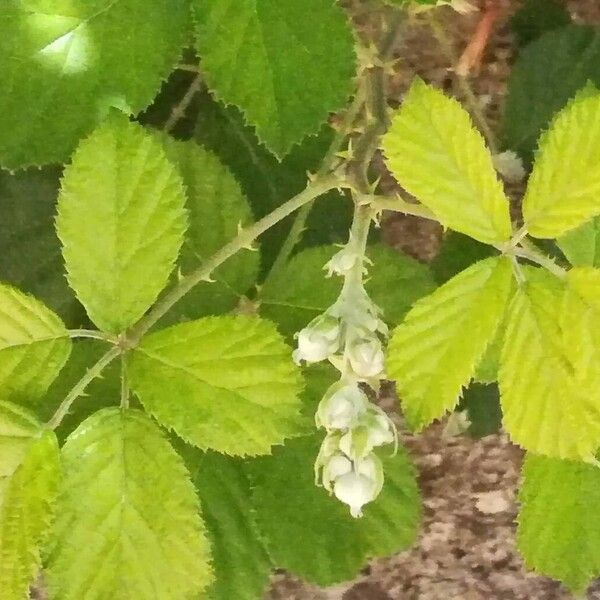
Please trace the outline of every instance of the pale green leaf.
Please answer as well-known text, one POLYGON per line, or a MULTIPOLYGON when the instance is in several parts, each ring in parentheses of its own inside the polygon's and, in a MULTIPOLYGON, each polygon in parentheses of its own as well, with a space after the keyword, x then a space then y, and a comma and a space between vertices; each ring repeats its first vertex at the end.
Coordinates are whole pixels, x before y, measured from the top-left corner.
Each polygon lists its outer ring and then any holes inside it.
MULTIPOLYGON (((594 455, 600 444, 600 370, 597 358, 600 347, 600 312, 591 302, 583 297, 584 289, 578 289, 576 270, 570 272, 566 283, 540 269, 526 268, 527 281, 517 292, 512 303, 501 357, 499 375, 504 425, 512 440, 535 453, 562 458, 572 458, 594 461, 594 455)), ((596 287, 596 297, 600 292, 600 288, 596 287)))
POLYGON ((331 112, 340 109, 348 99, 355 70, 355 60, 352 35, 342 8, 329 0, 193 0, 196 23, 196 42, 202 61, 202 69, 209 86, 221 101, 241 107, 249 123, 256 127, 258 136, 272 152, 281 158, 308 134, 315 134, 331 112))
POLYGON ((108 331, 119 333, 139 319, 154 301, 167 282, 178 255, 186 228, 185 195, 182 181, 174 166, 169 162, 159 141, 139 126, 128 122, 124 116, 114 115, 80 144, 71 163, 65 170, 58 205, 57 230, 62 243, 69 282, 95 324, 108 331))
MULTIPOLYGON (((179 271, 184 275, 195 269, 205 260, 238 235, 239 227, 245 227, 253 221, 251 209, 237 182, 230 172, 214 154, 192 142, 180 142, 168 138, 164 141, 168 156, 178 167, 187 191, 189 224, 179 262, 179 271)), ((243 249, 210 274, 213 282, 202 282, 193 288, 171 311, 180 319, 191 320, 210 314, 223 314, 235 308, 240 298, 255 283, 258 276, 260 255, 258 251, 243 249)))
POLYGON ((0 95, 0 164, 8 168, 65 161, 80 137, 87 134, 114 106, 128 112, 137 113, 151 102, 177 60, 189 30, 189 5, 183 0, 62 0, 42 1, 3 0, 0 6, 2 33, 0 40, 0 70, 4 86, 0 95))
POLYGON ((12 287, 0 284, 0 398, 26 404, 39 400, 60 371, 69 356, 71 344, 64 325, 56 315, 36 299, 12 287))
POLYGON ((103 409, 87 420, 70 436, 62 450, 64 482, 57 501, 56 522, 47 573, 51 595, 62 600, 154 600, 158 599, 181 600, 196 598, 212 579, 208 545, 195 491, 183 462, 151 419, 138 410, 103 409))
POLYGON ((468 114, 458 102, 417 79, 406 96, 402 105, 393 118, 390 129, 383 139, 382 145, 388 167, 401 185, 435 213, 445 226, 468 235, 482 242, 493 244, 508 240, 512 234, 508 200, 494 169, 491 156, 480 133, 474 128, 468 114))
POLYGON ((574 266, 585 266, 600 267, 600 217, 595 217, 562 236, 556 242, 569 261, 574 266))
POLYGON ((577 227, 600 212, 600 164, 596 158, 600 153, 600 95, 574 100, 557 115, 547 132, 542 135, 534 166, 523 202, 523 212, 525 223, 530 234, 539 238, 555 238, 577 227))
MULTIPOLYGON (((333 304, 341 291, 343 280, 336 276, 328 278, 323 267, 340 248, 333 246, 321 246, 308 249, 296 254, 276 276, 268 280, 260 291, 261 314, 275 321, 283 332, 290 335, 300 330, 315 317, 333 304)), ((391 324, 398 323, 415 301, 436 288, 429 268, 408 256, 377 243, 367 248, 367 256, 373 261, 365 287, 370 296, 383 311, 382 319, 391 324)))
POLYGON ((600 513, 598 509, 600 502, 600 468, 584 463, 537 456, 529 454, 523 468, 523 482, 519 495, 521 510, 518 518, 517 545, 528 567, 565 583, 574 593, 582 593, 593 578, 600 576, 600 513))
POLYGON ((504 314, 512 286, 511 262, 506 258, 490 258, 476 263, 452 279, 430 295, 418 301, 392 335, 388 348, 387 375, 397 381, 397 387, 407 421, 414 429, 419 430, 455 407, 459 400, 462 389, 469 383, 488 346, 493 340, 504 314))
POLYGON ((22 600, 29 597, 29 587, 41 567, 41 548, 47 537, 52 515, 52 506, 56 495, 60 474, 58 443, 52 431, 45 431, 32 415, 19 407, 0 401, 0 588, 3 600, 22 600))
POLYGON ((128 367, 131 385, 145 407, 162 425, 171 429, 185 440, 203 449, 213 449, 227 454, 252 455, 269 453, 272 445, 277 444, 296 432, 299 420, 301 377, 291 358, 291 350, 284 342, 272 323, 254 317, 238 316, 224 316, 206 318, 174 326, 147 336, 132 354, 128 367))
POLYGON ((202 504, 202 511, 211 543, 215 581, 208 593, 209 600, 257 600, 263 597, 269 578, 271 563, 257 526, 252 503, 250 484, 243 460, 210 452, 193 458, 192 477, 202 504))
POLYGON ((0 170, 0 280, 32 294, 61 316, 70 327, 81 327, 86 321, 85 312, 68 285, 65 276, 60 244, 55 231, 54 221, 59 184, 59 168, 50 168, 42 170, 33 169, 13 174, 0 170))
POLYGON ((396 456, 383 458, 386 481, 380 498, 365 507, 363 519, 352 519, 347 508, 321 488, 315 486, 313 466, 323 435, 317 434, 288 441, 284 447, 275 449, 272 455, 248 463, 254 486, 253 496, 258 522, 274 564, 321 585, 328 585, 353 578, 370 557, 386 555, 406 549, 415 541, 420 515, 419 493, 414 471, 404 450, 400 448, 396 456))

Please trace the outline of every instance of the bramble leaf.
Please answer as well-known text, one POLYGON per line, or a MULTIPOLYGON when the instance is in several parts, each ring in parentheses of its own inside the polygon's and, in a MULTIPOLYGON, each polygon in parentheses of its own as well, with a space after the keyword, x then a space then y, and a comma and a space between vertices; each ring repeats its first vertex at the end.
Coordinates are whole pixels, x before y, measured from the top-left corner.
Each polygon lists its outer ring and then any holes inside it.
MULTIPOLYGON (((251 209, 237 182, 231 173, 214 154, 192 142, 181 142, 165 137, 164 142, 168 157, 178 168, 187 191, 189 224, 179 261, 179 270, 184 275, 195 269, 205 260, 238 235, 239 227, 244 227, 253 221, 251 209)), ((257 281, 259 266, 259 252, 242 249, 212 273, 211 278, 215 282, 202 282, 191 290, 171 311, 183 320, 195 319, 208 314, 223 314, 235 308, 241 296, 257 281)))
POLYGON ((480 133, 474 128, 468 114, 457 101, 417 79, 413 84, 402 105, 393 118, 390 129, 383 139, 382 146, 388 168, 402 186, 436 214, 444 226, 466 234, 482 242, 493 244, 508 240, 512 234, 508 200, 494 169, 491 156, 480 133))
POLYGON ((57 503, 53 545, 49 557, 47 574, 51 593, 65 600, 120 598, 185 600, 197 596, 212 580, 208 545, 199 511, 199 503, 185 465, 150 418, 138 410, 103 409, 87 420, 70 436, 62 450, 64 481, 57 503))
POLYGON ((252 455, 269 453, 272 445, 279 444, 297 431, 299 420, 301 377, 291 358, 291 350, 284 342, 272 323, 254 317, 236 316, 206 318, 173 326, 147 336, 133 352, 128 367, 131 385, 145 407, 162 425, 171 429, 183 439, 203 449, 213 449, 227 454, 252 455))
POLYGON ((56 315, 36 299, 12 287, 0 284, 0 398, 23 404, 30 404, 39 400, 60 371, 70 354, 71 343, 64 325, 56 315))
POLYGON ((257 526, 252 503, 250 485, 243 460, 211 452, 195 456, 193 462, 192 478, 202 503, 202 511, 211 543, 215 582, 208 591, 209 600, 256 600, 263 597, 269 578, 271 563, 257 526))
POLYGON ((328 585, 352 578, 370 557, 390 554, 408 548, 415 540, 420 514, 419 494, 414 471, 405 451, 401 448, 396 456, 383 458, 386 481, 379 499, 365 507, 363 518, 354 520, 349 517, 346 509, 323 489, 315 486, 313 466, 322 438, 320 433, 310 436, 289 440, 284 447, 275 448, 272 456, 264 457, 248 463, 254 490, 253 495, 257 519, 269 552, 275 564, 321 585, 328 585))
POLYGON ((95 324, 108 331, 120 333, 140 318, 154 301, 167 282, 179 252, 187 225, 185 207, 185 194, 182 181, 174 166, 169 162, 159 141, 123 116, 114 115, 80 144, 64 174, 58 203, 57 230, 62 243, 69 282, 95 324))
POLYGON ((555 238, 577 227, 600 212, 600 167, 595 157, 600 153, 600 95, 575 100, 559 113, 546 133, 541 137, 538 151, 523 203, 523 212, 525 223, 530 234, 540 238, 555 238))
POLYGON ((492 341, 503 317, 512 288, 512 272, 510 259, 499 257, 486 259, 476 263, 452 279, 430 295, 418 301, 393 333, 388 346, 387 375, 396 381, 404 413, 410 426, 418 431, 457 405, 463 387, 467 386, 488 346, 492 341))
POLYGON ((65 161, 80 137, 90 132, 106 115, 113 106, 130 113, 137 113, 149 104, 178 58, 187 36, 190 24, 188 3, 182 0, 55 0, 51 2, 22 2, 18 0, 3 0, 0 12, 2 35, 0 42, 0 71, 3 75, 4 88, 0 98, 0 164, 9 168, 65 161))
POLYGON ((565 234, 557 240, 557 244, 572 265, 580 267, 585 266, 600 267, 600 216, 586 222, 575 229, 565 234))
MULTIPOLYGON (((594 455, 600 444, 600 369, 597 363, 597 357, 600 350, 600 300, 598 291, 593 292, 594 298, 586 298, 585 285, 594 281, 574 268, 565 283, 545 271, 526 267, 527 282, 517 291, 511 306, 504 345, 501 355, 499 378, 504 426, 512 440, 535 453, 550 456, 594 461, 594 455)), ((596 276, 596 286, 600 281, 596 276)))
MULTIPOLYGON (((338 297, 343 283, 340 277, 327 278, 324 266, 339 249, 330 245, 307 249, 296 254, 278 274, 266 282, 260 293, 261 314, 275 321, 283 333, 290 335, 300 330, 315 317, 329 307, 338 297)), ((394 324, 399 322, 415 301, 436 288, 429 268, 408 256, 380 244, 368 246, 367 256, 373 261, 365 287, 371 298, 383 311, 382 317, 387 323, 394 324)))
POLYGON ((562 581, 575 593, 582 593, 593 578, 600 576, 600 516, 597 507, 600 502, 600 468, 580 462, 562 460, 528 454, 523 469, 523 482, 519 495, 521 509, 518 519, 517 544, 527 566, 543 574, 562 581))
POLYGON ((330 112, 340 109, 348 99, 355 70, 355 59, 351 32, 342 9, 330 0, 306 0, 301 3, 291 0, 194 0, 193 5, 196 21, 196 44, 202 60, 202 69, 209 86, 221 101, 241 107, 249 123, 255 126, 258 136, 273 153, 281 158, 308 134, 316 134, 330 112))
MULTIPOLYGON (((569 25, 545 34, 522 50, 511 72, 508 84, 508 92, 503 121, 503 135, 506 147, 515 151, 521 156, 529 161, 534 153, 539 136, 548 126, 556 113, 562 109, 589 80, 600 85, 600 32, 596 27, 569 25)), ((546 0, 542 0, 546 14, 549 10, 546 0)))
POLYGON ((41 566, 41 547, 47 538, 52 516, 52 506, 55 498, 60 477, 59 450, 54 433, 43 429, 33 416, 20 407, 4 402, 0 402, 0 524, 0 585, 3 600, 21 600, 29 596, 29 588, 41 566))
POLYGON ((56 167, 42 170, 33 169, 13 174, 0 170, 0 280, 33 295, 62 317, 70 327, 81 327, 86 321, 85 312, 70 289, 64 276, 64 268, 59 240, 56 235, 54 220, 59 184, 59 171, 56 167))

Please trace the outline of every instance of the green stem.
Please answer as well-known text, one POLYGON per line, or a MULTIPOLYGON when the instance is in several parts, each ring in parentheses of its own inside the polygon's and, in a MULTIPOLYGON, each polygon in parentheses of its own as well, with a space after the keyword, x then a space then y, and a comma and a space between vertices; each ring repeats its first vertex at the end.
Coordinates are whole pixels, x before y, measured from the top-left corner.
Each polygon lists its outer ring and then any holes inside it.
POLYGON ((240 231, 237 237, 224 246, 197 269, 183 278, 166 294, 154 305, 153 309, 132 328, 127 336, 127 343, 131 348, 138 344, 144 334, 160 320, 170 309, 174 305, 194 287, 200 282, 209 280, 211 273, 228 259, 242 249, 250 247, 256 238, 280 221, 309 202, 339 185, 338 179, 335 173, 313 180, 302 192, 286 202, 269 214, 247 228, 240 231))
POLYGON ((130 391, 126 368, 126 361, 125 356, 123 353, 121 356, 121 400, 120 405, 121 409, 125 410, 129 408, 129 403, 130 391))
POLYGON ((412 203, 406 201, 398 196, 394 197, 380 196, 376 195, 376 196, 371 197, 370 204, 371 208, 378 212, 385 210, 399 212, 405 214, 411 215, 430 220, 439 221, 433 212, 426 207, 420 204, 412 203))
POLYGON ((202 84, 202 77, 200 73, 197 73, 181 100, 173 109, 164 126, 164 132, 170 132, 185 115, 188 108, 195 95, 200 91, 202 84))
POLYGON ((567 274, 567 271, 554 262, 550 257, 541 252, 532 244, 522 239, 521 246, 515 250, 514 254, 519 257, 524 258, 541 266, 559 278, 565 278, 567 274))
POLYGON ((358 257, 351 270, 346 274, 342 294, 347 289, 363 283, 364 269, 364 263, 369 234, 372 218, 372 210, 370 205, 361 204, 356 201, 353 220, 348 240, 347 249, 358 257))
POLYGON ((101 340, 113 344, 118 344, 118 338, 116 335, 95 330, 79 329, 72 329, 67 331, 69 338, 87 338, 101 340))
POLYGON ((68 412, 75 400, 82 395, 89 384, 97 377, 101 374, 105 367, 121 354, 121 349, 118 347, 113 347, 102 356, 92 367, 88 369, 86 373, 70 391, 51 418, 48 422, 48 427, 55 429, 58 427, 68 412))

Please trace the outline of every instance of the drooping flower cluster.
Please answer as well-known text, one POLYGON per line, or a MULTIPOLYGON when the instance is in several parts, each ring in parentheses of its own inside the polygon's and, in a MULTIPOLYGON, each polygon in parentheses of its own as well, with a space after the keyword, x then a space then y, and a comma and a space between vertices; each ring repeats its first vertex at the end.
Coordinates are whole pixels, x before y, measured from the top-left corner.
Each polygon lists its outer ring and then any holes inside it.
POLYGON ((379 382, 384 376, 384 360, 383 343, 389 331, 380 317, 380 310, 369 297, 363 285, 366 258, 354 250, 352 237, 350 242, 325 265, 329 276, 336 274, 344 277, 344 286, 336 302, 296 335, 298 346, 293 355, 297 362, 313 363, 328 360, 341 372, 341 379, 329 388, 320 403, 315 418, 317 426, 325 429, 327 433, 315 463, 315 480, 349 507, 353 517, 360 517, 364 505, 374 500, 381 491, 384 478, 382 463, 374 451, 377 447, 396 442, 396 427, 382 409, 371 403, 363 387, 367 383, 377 390, 379 382))

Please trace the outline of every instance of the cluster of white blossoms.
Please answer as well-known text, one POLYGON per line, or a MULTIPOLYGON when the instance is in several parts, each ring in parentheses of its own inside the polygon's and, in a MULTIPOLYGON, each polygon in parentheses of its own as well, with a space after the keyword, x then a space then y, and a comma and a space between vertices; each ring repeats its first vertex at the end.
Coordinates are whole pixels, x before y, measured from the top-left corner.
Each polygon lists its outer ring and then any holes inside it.
POLYGON ((344 286, 336 302, 296 335, 297 345, 293 359, 313 363, 328 360, 341 372, 341 379, 328 389, 318 407, 315 419, 317 426, 325 429, 327 433, 315 463, 315 479, 349 507, 353 517, 361 517, 363 506, 375 499, 381 491, 384 477, 382 463, 373 450, 386 444, 397 443, 397 434, 394 424, 381 408, 371 403, 363 388, 365 383, 376 389, 384 375, 384 356, 383 343, 389 331, 380 317, 380 310, 369 297, 363 285, 364 265, 366 260, 362 254, 352 250, 352 241, 325 265, 329 276, 336 274, 344 277, 344 286))

